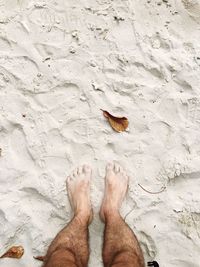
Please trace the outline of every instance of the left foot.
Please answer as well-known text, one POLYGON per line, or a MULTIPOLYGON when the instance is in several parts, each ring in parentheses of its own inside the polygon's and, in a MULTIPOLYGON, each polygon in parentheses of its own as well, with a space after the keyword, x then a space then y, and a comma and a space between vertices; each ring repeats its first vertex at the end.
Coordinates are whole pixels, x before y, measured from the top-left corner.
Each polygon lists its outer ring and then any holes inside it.
POLYGON ((82 221, 87 221, 90 223, 92 220, 92 210, 90 198, 90 183, 91 175, 92 171, 90 167, 86 165, 82 165, 84 166, 79 167, 73 171, 71 175, 67 177, 67 187, 71 204, 72 208, 73 208, 75 217, 79 218, 82 221))

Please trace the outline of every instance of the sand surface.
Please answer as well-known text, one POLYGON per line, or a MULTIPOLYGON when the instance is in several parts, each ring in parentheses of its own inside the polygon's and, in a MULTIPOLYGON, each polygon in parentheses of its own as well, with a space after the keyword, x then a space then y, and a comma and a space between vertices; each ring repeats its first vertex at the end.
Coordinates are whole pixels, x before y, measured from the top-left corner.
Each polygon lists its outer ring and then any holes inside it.
POLYGON ((0 163, 0 255, 13 245, 24 245, 25 253, 21 260, 6 259, 0 260, 0 267, 38 267, 42 265, 32 257, 44 254, 53 237, 70 219, 71 213, 65 186, 66 175, 78 165, 86 162, 94 167, 92 186, 92 201, 96 215, 90 230, 91 256, 89 266, 102 267, 101 252, 103 225, 99 220, 98 213, 103 194, 105 166, 108 161, 115 160, 120 162, 131 176, 129 192, 121 212, 128 224, 132 227, 141 243, 146 261, 156 259, 162 267, 199 267, 200 257, 200 73, 200 2, 188 0, 91 0, 85 1, 76 0, 0 0, 0 146, 1 150, 0 163), (102 115, 101 109, 105 109, 115 115, 128 116, 130 123, 129 131, 120 134, 113 131, 102 115), (153 193, 163 191, 158 194, 151 194, 143 190, 138 184, 153 193))

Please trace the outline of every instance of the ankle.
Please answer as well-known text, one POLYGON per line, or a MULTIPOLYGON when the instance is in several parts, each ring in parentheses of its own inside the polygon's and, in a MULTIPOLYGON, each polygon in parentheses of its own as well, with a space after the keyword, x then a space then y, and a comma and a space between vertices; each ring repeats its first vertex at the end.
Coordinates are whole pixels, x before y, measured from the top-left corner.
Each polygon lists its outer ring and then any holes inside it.
POLYGON ((79 223, 89 225, 91 223, 93 215, 92 211, 89 212, 77 211, 74 216, 74 219, 79 221, 79 223))
POLYGON ((104 210, 103 213, 104 218, 105 222, 112 222, 116 220, 117 219, 121 218, 121 217, 120 213, 118 209, 106 209, 108 210, 104 210))

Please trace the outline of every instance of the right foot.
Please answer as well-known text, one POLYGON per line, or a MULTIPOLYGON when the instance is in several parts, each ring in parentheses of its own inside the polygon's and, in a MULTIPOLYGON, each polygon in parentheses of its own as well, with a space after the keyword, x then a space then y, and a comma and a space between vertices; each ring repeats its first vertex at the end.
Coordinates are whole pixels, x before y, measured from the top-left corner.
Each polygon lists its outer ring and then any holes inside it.
POLYGON ((90 223, 92 219, 92 210, 90 198, 90 183, 91 175, 92 171, 90 167, 86 165, 83 165, 74 170, 72 174, 71 175, 67 177, 67 187, 72 208, 74 212, 75 217, 79 218, 81 221, 85 221, 85 220, 90 223))
POLYGON ((116 163, 109 163, 106 168, 105 187, 105 193, 100 212, 100 217, 102 221, 105 221, 105 217, 113 214, 119 214, 119 210, 122 204, 124 198, 126 194, 128 186, 128 176, 120 165, 116 163))

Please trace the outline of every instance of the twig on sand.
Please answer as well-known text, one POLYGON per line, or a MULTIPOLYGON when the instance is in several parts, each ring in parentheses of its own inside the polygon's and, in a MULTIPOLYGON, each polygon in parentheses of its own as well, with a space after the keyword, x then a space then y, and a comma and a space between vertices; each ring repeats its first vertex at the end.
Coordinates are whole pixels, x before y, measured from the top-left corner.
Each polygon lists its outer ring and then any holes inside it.
POLYGON ((166 188, 166 186, 163 186, 160 191, 154 192, 149 191, 142 186, 143 185, 137 184, 146 192, 152 194, 158 194, 163 192, 166 188))

